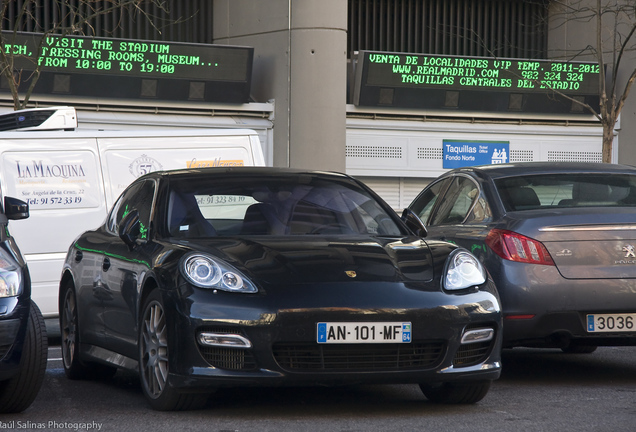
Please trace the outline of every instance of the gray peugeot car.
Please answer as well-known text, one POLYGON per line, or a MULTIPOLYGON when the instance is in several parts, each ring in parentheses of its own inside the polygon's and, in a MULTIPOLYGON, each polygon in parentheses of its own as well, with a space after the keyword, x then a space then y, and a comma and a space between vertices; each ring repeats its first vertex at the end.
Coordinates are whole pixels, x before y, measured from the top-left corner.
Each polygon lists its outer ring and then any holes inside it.
POLYGON ((582 353, 592 352, 599 346, 636 345, 636 169, 628 166, 596 163, 530 162, 460 168, 447 172, 428 185, 404 212, 403 218, 414 225, 420 222, 426 227, 427 238, 451 241, 469 250, 484 263, 499 290, 504 317, 503 346, 559 347, 566 352, 582 353))

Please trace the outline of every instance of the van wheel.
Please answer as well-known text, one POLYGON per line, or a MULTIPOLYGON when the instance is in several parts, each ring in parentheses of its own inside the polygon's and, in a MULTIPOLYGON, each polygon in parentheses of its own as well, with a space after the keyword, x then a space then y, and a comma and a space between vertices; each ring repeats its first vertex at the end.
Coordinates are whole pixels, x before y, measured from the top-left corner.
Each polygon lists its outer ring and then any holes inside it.
POLYGON ((207 401, 208 395, 182 393, 178 392, 170 383, 168 377, 170 369, 169 358, 170 360, 167 318, 159 290, 155 289, 148 297, 144 304, 141 321, 139 327, 139 337, 138 341, 139 353, 139 370, 143 392, 152 408, 161 411, 189 410, 202 408, 207 401))
POLYGON ((70 282, 66 287, 63 296, 63 301, 60 307, 60 316, 61 348, 64 370, 67 377, 72 380, 87 379, 110 378, 118 371, 115 367, 98 364, 86 364, 81 361, 79 351, 79 338, 77 304, 76 297, 73 285, 70 282))
POLYGON ((20 370, 18 374, 10 379, 0 383, 0 413, 16 413, 21 412, 28 408, 36 398, 45 376, 48 350, 47 336, 44 319, 37 305, 31 301, 27 331, 20 363, 20 370))
POLYGON ((486 381, 472 382, 451 382, 432 384, 419 384, 424 395, 432 402, 446 404, 473 404, 483 399, 487 394, 491 384, 490 380, 486 381))

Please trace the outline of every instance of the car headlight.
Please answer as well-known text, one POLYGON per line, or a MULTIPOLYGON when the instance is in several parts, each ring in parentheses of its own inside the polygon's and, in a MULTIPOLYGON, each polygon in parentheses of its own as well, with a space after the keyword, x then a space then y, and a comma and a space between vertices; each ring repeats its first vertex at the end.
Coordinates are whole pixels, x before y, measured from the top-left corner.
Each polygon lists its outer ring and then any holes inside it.
POLYGON ((486 282, 486 272, 484 268, 477 258, 467 251, 461 249, 457 249, 451 253, 447 259, 443 282, 445 290, 459 290, 468 288, 474 286, 480 285, 486 282))
POLYGON ((184 259, 181 267, 184 275, 191 283, 201 288, 218 289, 226 291, 250 293, 257 292, 257 288, 245 277, 238 271, 231 266, 216 258, 210 256, 199 254, 193 254, 184 259))
POLYGON ((6 259, 0 257, 0 297, 9 297, 18 296, 21 292, 21 274, 17 265, 6 259))

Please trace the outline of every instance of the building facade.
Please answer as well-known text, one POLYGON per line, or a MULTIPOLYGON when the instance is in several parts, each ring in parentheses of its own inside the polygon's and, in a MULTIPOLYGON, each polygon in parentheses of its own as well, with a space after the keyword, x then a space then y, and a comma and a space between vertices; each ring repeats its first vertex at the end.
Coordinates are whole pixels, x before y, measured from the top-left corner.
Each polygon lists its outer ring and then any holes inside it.
MULTIPOLYGON (((595 41, 590 22, 569 15, 562 2, 543 0, 172 0, 167 2, 169 11, 151 9, 152 25, 143 17, 113 11, 80 29, 84 35, 111 38, 253 47, 249 100, 240 102, 207 101, 191 97, 171 101, 155 97, 111 98, 59 93, 33 94, 30 105, 73 104, 79 111, 80 127, 102 128, 211 127, 247 127, 259 131, 268 165, 274 166, 343 171, 365 180, 396 209, 403 208, 427 182, 451 167, 465 143, 481 147, 512 162, 542 160, 601 161, 602 129, 597 119, 575 104, 530 87, 537 84, 532 74, 549 65, 559 84, 579 86, 578 77, 568 81, 562 62, 591 60, 575 55, 595 41), (459 80, 476 85, 460 87, 459 80), (482 60, 493 67, 478 67, 482 60), (507 65, 517 65, 513 72, 507 65)), ((636 152, 632 148, 634 105, 629 99, 614 139, 613 162, 636 164, 636 152)), ((18 31, 39 32, 66 15, 55 7, 56 1, 48 0, 32 13, 33 19, 20 23, 18 31)), ((11 98, 0 82, 2 108, 11 110, 11 98)), ((572 0, 568 3, 579 10, 592 2, 572 0)), ((634 60, 626 57, 623 71, 634 70, 634 60)), ((10 11, 4 22, 10 24, 18 11, 10 11)), ((626 71, 618 82, 623 86, 630 74, 626 71)), ((572 97, 587 98, 594 91, 572 97)))

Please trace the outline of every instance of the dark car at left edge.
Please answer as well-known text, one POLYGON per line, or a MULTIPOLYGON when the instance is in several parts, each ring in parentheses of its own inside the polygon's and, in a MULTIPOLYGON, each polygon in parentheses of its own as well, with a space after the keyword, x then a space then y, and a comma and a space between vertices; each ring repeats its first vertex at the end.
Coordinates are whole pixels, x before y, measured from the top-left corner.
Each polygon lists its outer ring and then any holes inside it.
POLYGON ((63 366, 70 379, 111 376, 119 367, 138 371, 144 395, 153 409, 181 410, 205 407, 209 394, 227 387, 368 384, 418 384, 429 401, 445 403, 475 403, 482 399, 500 373, 501 315, 497 290, 479 261, 468 251, 450 243, 421 239, 423 225, 406 225, 390 207, 361 182, 343 174, 284 169, 240 167, 152 172, 134 181, 118 198, 104 224, 79 236, 69 248, 60 285, 59 300, 63 366))
POLYGON ((18 220, 27 218, 29 214, 28 204, 13 197, 5 197, 0 212, 0 413, 15 413, 24 411, 31 405, 37 396, 45 376, 47 357, 47 336, 44 319, 36 303, 31 300, 31 283, 27 264, 17 244, 9 231, 9 220, 18 220))

